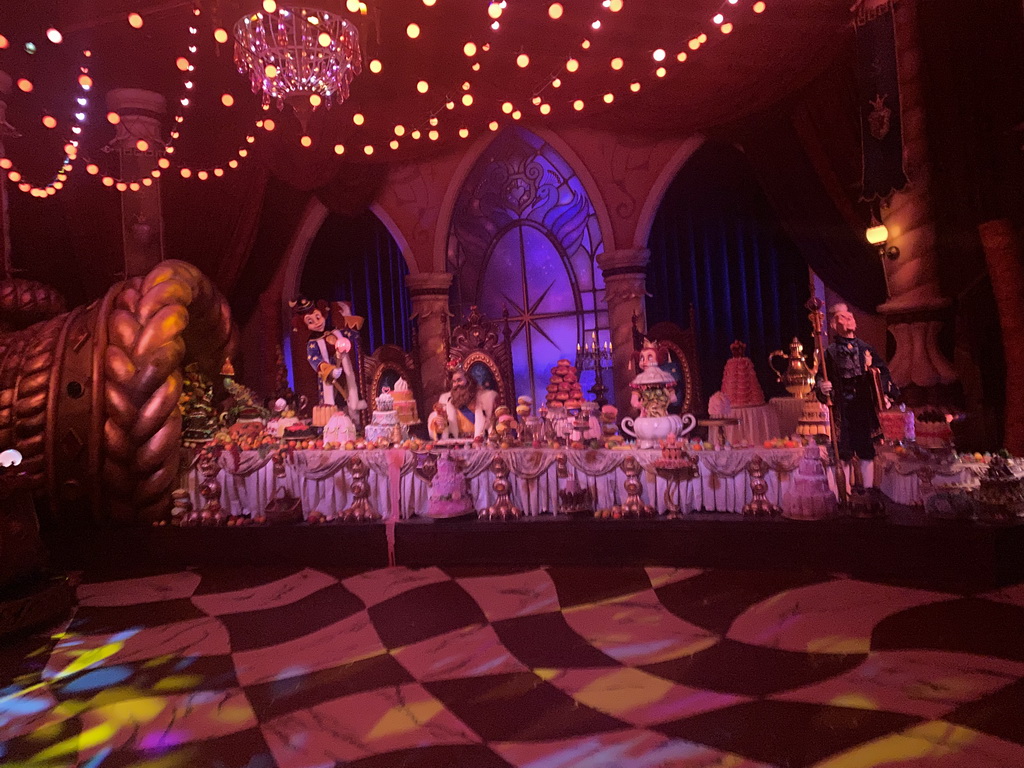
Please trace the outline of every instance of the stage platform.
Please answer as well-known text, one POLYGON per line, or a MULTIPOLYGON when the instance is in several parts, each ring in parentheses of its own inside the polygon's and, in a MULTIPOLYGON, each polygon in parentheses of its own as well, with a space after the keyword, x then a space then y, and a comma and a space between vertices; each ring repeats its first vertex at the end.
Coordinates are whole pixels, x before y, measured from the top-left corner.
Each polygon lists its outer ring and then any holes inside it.
MULTIPOLYGON (((691 514, 675 519, 609 520, 540 516, 509 522, 489 522, 473 519, 442 521, 415 518, 394 525, 394 562, 404 566, 542 566, 581 565, 611 567, 640 565, 755 570, 812 570, 906 583, 946 583, 959 589, 987 589, 1024 580, 1024 524, 992 526, 972 522, 928 520, 919 509, 891 507, 885 519, 841 518, 812 522, 746 517, 733 514, 691 514)), ((387 567, 389 550, 385 523, 328 524, 213 528, 146 527, 74 529, 64 524, 46 535, 53 565, 61 569, 139 573, 170 568, 275 566, 345 568, 387 567)))

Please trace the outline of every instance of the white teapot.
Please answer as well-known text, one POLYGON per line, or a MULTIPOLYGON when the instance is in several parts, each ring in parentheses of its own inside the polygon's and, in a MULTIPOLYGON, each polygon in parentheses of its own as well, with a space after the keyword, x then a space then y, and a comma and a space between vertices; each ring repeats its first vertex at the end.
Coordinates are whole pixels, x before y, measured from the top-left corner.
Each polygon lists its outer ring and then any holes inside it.
POLYGON ((638 448, 645 449, 659 447, 661 441, 672 435, 682 438, 697 426, 697 419, 691 414, 687 413, 682 415, 672 414, 661 416, 642 416, 635 418, 626 418, 622 420, 621 427, 626 434, 636 439, 638 448))

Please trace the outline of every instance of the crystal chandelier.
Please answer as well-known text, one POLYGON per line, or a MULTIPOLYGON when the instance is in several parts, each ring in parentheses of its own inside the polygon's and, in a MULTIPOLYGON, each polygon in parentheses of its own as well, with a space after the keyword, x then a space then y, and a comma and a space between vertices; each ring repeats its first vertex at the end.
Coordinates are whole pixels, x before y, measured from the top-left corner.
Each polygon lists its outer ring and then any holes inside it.
POLYGON ((264 3, 264 10, 244 16, 234 26, 235 47, 234 58, 240 73, 249 76, 253 93, 262 93, 264 106, 274 103, 280 110, 286 103, 292 106, 304 129, 312 111, 322 104, 330 107, 332 102, 340 103, 349 96, 349 87, 352 80, 361 70, 361 56, 357 29, 352 23, 336 14, 316 9, 293 7, 279 7, 274 3, 264 3))

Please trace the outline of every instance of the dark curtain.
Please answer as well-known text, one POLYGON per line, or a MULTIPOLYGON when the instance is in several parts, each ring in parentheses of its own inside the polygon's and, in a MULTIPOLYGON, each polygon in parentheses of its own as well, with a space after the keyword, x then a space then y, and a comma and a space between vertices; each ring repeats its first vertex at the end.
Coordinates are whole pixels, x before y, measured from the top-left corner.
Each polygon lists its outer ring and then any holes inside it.
POLYGON ((887 299, 884 274, 880 259, 864 238, 864 230, 869 220, 866 216, 861 228, 855 229, 848 218, 841 213, 802 143, 802 138, 790 120, 764 124, 743 139, 742 145, 759 182, 789 237, 795 243, 806 262, 827 285, 857 307, 871 313, 887 299))
POLYGON ((239 325, 244 325, 253 315, 262 296, 270 285, 273 277, 293 238, 309 200, 309 193, 300 191, 282 181, 272 177, 267 181, 251 249, 238 272, 236 282, 229 288, 228 297, 231 305, 233 317, 239 325))
POLYGON ((408 270, 405 260, 397 244, 381 221, 368 209, 351 217, 333 213, 326 218, 310 249, 300 283, 302 294, 309 298, 349 302, 355 314, 367 318, 361 335, 370 352, 383 344, 393 344, 407 350, 413 349, 410 328, 410 302, 405 280, 408 270))
POLYGON ((779 224, 742 153, 731 146, 710 143, 701 148, 682 169, 665 194, 651 230, 648 246, 652 252, 648 273, 647 324, 670 320, 686 328, 691 304, 694 310, 703 391, 708 394, 720 390, 723 369, 733 340, 745 341, 767 398, 783 392, 767 366, 768 353, 786 347, 793 336, 799 336, 807 346, 812 335, 805 305, 810 293, 807 264, 779 224))

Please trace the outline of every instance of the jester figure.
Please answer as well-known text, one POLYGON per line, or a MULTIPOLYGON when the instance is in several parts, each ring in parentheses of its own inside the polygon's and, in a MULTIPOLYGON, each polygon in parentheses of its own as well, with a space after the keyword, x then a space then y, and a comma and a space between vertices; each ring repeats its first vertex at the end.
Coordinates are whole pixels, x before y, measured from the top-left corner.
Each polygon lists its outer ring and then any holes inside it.
MULTIPOLYGON (((325 310, 303 296, 290 303, 294 313, 297 327, 300 320, 310 332, 306 345, 307 360, 316 373, 320 383, 320 404, 346 410, 353 422, 358 423, 359 416, 358 412, 366 409, 367 403, 359 397, 357 375, 352 361, 353 347, 351 339, 342 331, 328 328, 325 310)), ((339 302, 338 308, 342 318, 352 317, 347 305, 339 302)))

